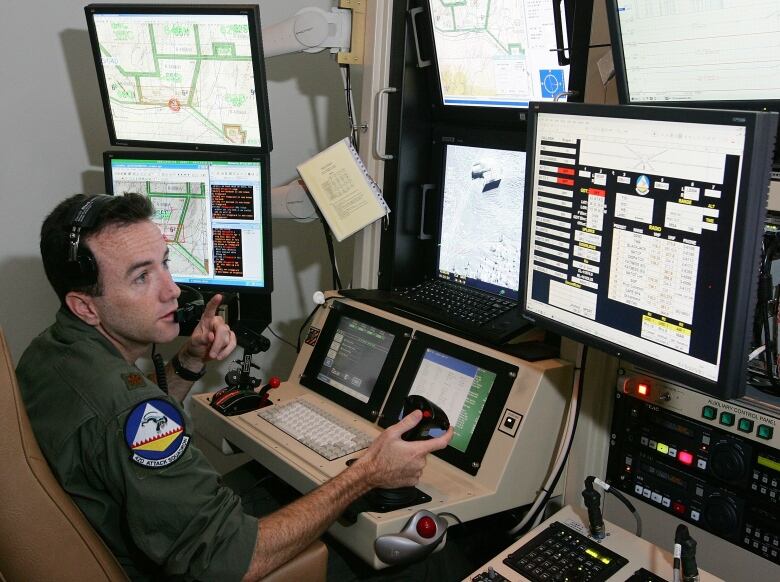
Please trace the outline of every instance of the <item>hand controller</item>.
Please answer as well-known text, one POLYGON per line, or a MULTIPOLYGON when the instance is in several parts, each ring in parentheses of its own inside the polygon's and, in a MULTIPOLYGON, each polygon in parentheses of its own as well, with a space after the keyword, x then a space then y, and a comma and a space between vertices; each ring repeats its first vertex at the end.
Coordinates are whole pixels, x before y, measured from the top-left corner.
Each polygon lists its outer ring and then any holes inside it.
POLYGON ((439 429, 446 431, 450 425, 449 420, 443 410, 423 396, 417 395, 409 395, 405 400, 402 414, 404 417, 411 413, 413 410, 418 409, 422 411, 423 416, 418 425, 403 434, 402 439, 407 441, 422 440, 433 438, 429 431, 432 429, 439 429))

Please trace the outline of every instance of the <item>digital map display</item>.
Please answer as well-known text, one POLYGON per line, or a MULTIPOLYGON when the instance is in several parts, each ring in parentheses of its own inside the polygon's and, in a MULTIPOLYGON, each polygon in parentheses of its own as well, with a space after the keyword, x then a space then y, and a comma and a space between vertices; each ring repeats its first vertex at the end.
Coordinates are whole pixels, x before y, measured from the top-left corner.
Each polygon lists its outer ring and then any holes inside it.
POLYGON ((121 140, 232 145, 262 147, 248 19, 247 15, 219 15, 95 14, 94 20, 116 138, 121 140))
POLYGON ((548 0, 430 0, 431 13, 439 76, 444 105, 503 107, 527 107, 530 100, 550 100, 567 89, 568 67, 558 66, 553 15, 553 3, 548 0))

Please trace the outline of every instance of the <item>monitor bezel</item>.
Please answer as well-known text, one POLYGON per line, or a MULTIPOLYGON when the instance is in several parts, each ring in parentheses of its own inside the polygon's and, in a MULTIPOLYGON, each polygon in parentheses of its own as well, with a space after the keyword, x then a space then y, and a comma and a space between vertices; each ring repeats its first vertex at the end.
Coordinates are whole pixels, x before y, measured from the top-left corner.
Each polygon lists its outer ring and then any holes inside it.
MULTIPOLYGON (((424 20, 426 29, 419 28, 417 33, 424 32, 427 37, 417 41, 429 45, 430 60, 428 80, 431 94, 434 100, 434 117, 444 123, 461 123, 466 117, 477 126, 491 123, 524 129, 529 106, 514 106, 459 105, 445 104, 439 66, 438 49, 434 34, 433 16, 430 4, 432 0, 424 0, 422 4, 425 15, 424 20)), ((554 6, 554 10, 563 10, 568 33, 565 43, 572 45, 562 50, 568 50, 571 56, 568 68, 566 91, 575 92, 565 98, 570 102, 581 102, 584 96, 589 45, 591 14, 579 13, 577 6, 570 6, 568 2, 564 2, 561 7, 554 6), (587 32, 582 28, 587 23, 587 32)), ((556 43, 556 48, 551 50, 559 50, 556 43)))
MULTIPOLYGON (((407 352, 379 419, 379 426, 387 428, 398 422, 403 406, 404 400, 409 393, 426 352, 429 348, 496 374, 495 380, 465 452, 460 451, 450 446, 434 452, 436 456, 472 476, 477 475, 481 467, 482 461, 494 436, 504 408, 519 370, 517 366, 435 336, 417 330, 411 341, 407 352)), ((458 419, 449 419, 452 424, 458 419)))
POLYGON ((628 105, 641 105, 671 107, 720 109, 730 109, 754 111, 769 111, 780 112, 780 99, 736 100, 703 100, 631 101, 630 90, 622 41, 622 36, 619 13, 618 0, 607 0, 607 11, 609 32, 612 42, 611 47, 615 71, 616 84, 620 103, 628 105))
POLYGON ((538 326, 632 362, 666 378, 721 398, 731 398, 743 395, 745 388, 750 325, 755 307, 759 258, 768 191, 771 159, 754 159, 754 149, 759 139, 766 139, 776 120, 768 123, 757 118, 762 113, 722 110, 710 110, 663 107, 546 103, 535 103, 529 116, 526 199, 521 274, 521 308, 525 317, 538 326), (533 170, 536 153, 536 127, 539 113, 620 118, 723 125, 734 125, 746 127, 745 147, 738 201, 735 210, 736 218, 732 235, 734 239, 731 275, 726 284, 728 295, 725 311, 721 361, 717 380, 713 381, 633 350, 530 311, 527 307, 530 285, 528 273, 529 266, 531 206, 534 199, 533 170), (744 358, 734 358, 734 354, 743 354, 744 358), (749 237, 748 232, 756 233, 755 237, 749 237))
POLYGON ((273 148, 269 105, 263 49, 259 5, 179 4, 170 5, 150 4, 91 4, 84 7, 88 31, 109 138, 112 146, 129 146, 136 147, 251 154, 269 153, 273 148), (250 146, 223 144, 124 139, 116 135, 105 73, 102 64, 94 17, 106 14, 130 14, 175 15, 179 14, 198 15, 245 15, 247 18, 254 76, 255 94, 261 146, 250 146))
MULTIPOLYGON (((520 152, 526 155, 525 165, 527 166, 526 135, 525 130, 487 127, 471 127, 452 125, 439 125, 433 131, 433 159, 435 163, 435 174, 438 179, 437 187, 435 236, 438 248, 436 252, 433 273, 435 277, 440 277, 440 248, 441 244, 444 201, 444 190, 447 156, 447 146, 451 145, 468 147, 493 149, 520 152)), ((499 289, 483 289, 494 294, 500 294, 499 289)), ((525 191, 523 191, 523 208, 525 205, 525 191)), ((517 296, 513 297, 507 296, 517 301, 517 296)), ((484 288, 480 284, 477 288, 484 288)), ((476 281, 471 281, 473 286, 476 281)))
POLYGON ((138 151, 126 151, 110 150, 103 153, 104 176, 106 192, 114 195, 112 161, 118 159, 160 161, 233 162, 258 163, 261 168, 261 221, 263 232, 262 241, 263 273, 265 285, 261 287, 254 286, 232 285, 222 280, 211 283, 176 282, 194 288, 205 293, 210 293, 222 291, 237 293, 241 295, 270 295, 273 290, 273 256, 271 208, 271 188, 269 171, 270 159, 269 154, 258 154, 252 155, 232 153, 208 152, 166 152, 154 150, 138 151))
POLYGON ((412 331, 409 327, 351 306, 337 300, 332 305, 300 380, 300 384, 361 417, 372 422, 376 421, 407 347, 412 331), (318 379, 318 374, 322 367, 340 323, 344 316, 382 330, 395 336, 378 376, 368 401, 364 403, 318 379))

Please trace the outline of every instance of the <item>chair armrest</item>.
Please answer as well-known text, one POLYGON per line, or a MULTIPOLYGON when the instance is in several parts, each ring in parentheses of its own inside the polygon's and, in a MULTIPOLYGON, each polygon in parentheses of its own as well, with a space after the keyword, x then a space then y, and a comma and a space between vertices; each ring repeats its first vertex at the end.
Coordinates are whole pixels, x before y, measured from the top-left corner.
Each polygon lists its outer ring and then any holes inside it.
POLYGON ((305 580, 308 582, 326 582, 328 553, 327 546, 321 541, 317 540, 302 552, 298 555, 263 578, 263 582, 288 582, 291 580, 305 580))

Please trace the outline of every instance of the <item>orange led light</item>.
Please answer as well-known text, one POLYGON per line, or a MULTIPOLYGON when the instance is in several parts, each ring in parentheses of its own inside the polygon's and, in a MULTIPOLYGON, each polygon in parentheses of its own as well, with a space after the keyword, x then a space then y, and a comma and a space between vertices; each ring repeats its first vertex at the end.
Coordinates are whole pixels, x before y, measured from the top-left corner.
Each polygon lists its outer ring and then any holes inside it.
POLYGON ((647 396, 649 393, 649 387, 646 383, 641 383, 637 385, 637 393, 642 396, 647 396))

